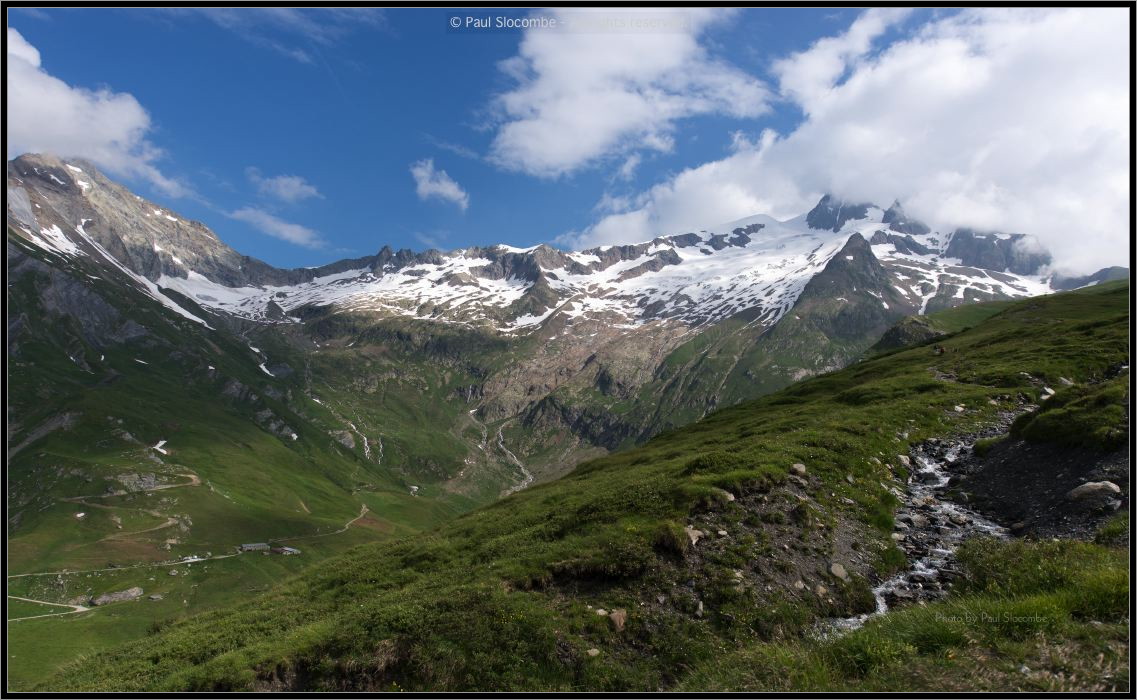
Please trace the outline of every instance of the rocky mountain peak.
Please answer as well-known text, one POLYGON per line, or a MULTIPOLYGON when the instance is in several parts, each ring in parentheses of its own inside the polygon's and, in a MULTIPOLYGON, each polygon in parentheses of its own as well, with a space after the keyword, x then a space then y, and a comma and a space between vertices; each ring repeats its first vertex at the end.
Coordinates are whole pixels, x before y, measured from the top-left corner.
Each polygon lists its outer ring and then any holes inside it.
POLYGON ((810 229, 840 231, 847 221, 865 219, 869 214, 869 210, 876 207, 870 203, 850 203, 826 193, 806 217, 806 221, 810 229))

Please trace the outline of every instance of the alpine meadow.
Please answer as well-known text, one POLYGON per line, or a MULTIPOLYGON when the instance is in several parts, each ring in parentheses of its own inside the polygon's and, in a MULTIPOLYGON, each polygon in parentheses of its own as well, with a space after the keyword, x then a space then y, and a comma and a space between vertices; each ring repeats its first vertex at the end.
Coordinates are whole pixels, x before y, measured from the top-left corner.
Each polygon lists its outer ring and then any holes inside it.
POLYGON ((580 8, 6 7, 6 693, 366 692, 539 693, 1130 692, 1131 206, 1133 2, 1091 7, 580 8))

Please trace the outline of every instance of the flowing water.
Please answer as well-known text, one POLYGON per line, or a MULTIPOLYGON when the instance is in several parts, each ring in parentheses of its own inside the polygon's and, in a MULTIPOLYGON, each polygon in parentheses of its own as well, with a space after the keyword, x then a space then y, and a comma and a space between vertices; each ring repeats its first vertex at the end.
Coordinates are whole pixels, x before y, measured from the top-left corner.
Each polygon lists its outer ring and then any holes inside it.
POLYGON ((1009 534, 1006 529, 960 504, 943 500, 943 494, 947 491, 953 465, 970 452, 974 441, 930 440, 911 451, 911 475, 907 493, 898 494, 903 504, 896 512, 895 543, 907 554, 909 565, 907 569, 882 582, 873 589, 877 607, 873 612, 842 619, 828 620, 826 626, 828 633, 849 631, 860 627, 871 617, 885 613, 894 606, 937 599, 946 595, 952 581, 959 576, 955 554, 957 547, 966 539, 977 536, 1004 538, 1009 534))

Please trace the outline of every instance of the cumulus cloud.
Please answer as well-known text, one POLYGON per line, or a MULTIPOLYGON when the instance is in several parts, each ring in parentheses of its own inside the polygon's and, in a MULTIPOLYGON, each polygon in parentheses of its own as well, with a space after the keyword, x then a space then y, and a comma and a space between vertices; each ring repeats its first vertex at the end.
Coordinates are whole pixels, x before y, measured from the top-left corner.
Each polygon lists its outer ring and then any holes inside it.
POLYGON ((888 18, 865 15, 833 43, 825 40, 775 66, 783 96, 799 105, 806 115, 801 125, 785 136, 766 130, 757 141, 736 137, 732 155, 684 171, 636 196, 629 209, 604 217, 588 229, 561 239, 574 246, 639 240, 761 213, 783 218, 803 213, 826 191, 850 200, 887 204, 899 198, 908 213, 944 232, 961 226, 1035 234, 1055 256, 1055 269, 1075 274, 1128 260, 1129 159, 1131 151, 1128 118, 1130 50, 1125 9, 998 9, 967 10, 927 22, 874 53, 868 49, 888 18))
POLYGON ((144 179, 169 196, 183 196, 189 193, 188 188, 163 174, 155 164, 163 153, 146 138, 152 127, 149 114, 132 95, 105 88, 94 90, 72 86, 51 75, 42 67, 40 52, 14 29, 7 27, 7 84, 6 105, 8 158, 31 152, 51 153, 63 157, 81 157, 90 160, 111 174, 144 179))
POLYGON ((861 14, 843 34, 818 40, 807 50, 793 54, 776 62, 772 70, 779 80, 779 89, 782 95, 792 99, 808 113, 814 105, 823 104, 828 92, 844 73, 849 65, 869 51, 873 42, 892 25, 905 19, 912 11, 907 8, 873 8, 861 14))
POLYGON ((518 55, 501 63, 502 70, 517 83, 513 89, 497 96, 492 104, 498 120, 489 158, 500 167, 542 177, 566 175, 614 157, 626 158, 638 151, 671 151, 676 121, 708 113, 751 118, 767 111, 768 89, 761 81, 710 55, 699 40, 706 28, 726 15, 718 9, 676 11, 601 11, 563 10, 554 12, 562 22, 574 22, 615 14, 670 18, 676 23, 667 31, 626 32, 530 30, 523 36, 518 55))
POLYGON ((322 198, 323 196, 316 187, 307 182, 303 177, 292 175, 282 175, 270 177, 264 176, 258 168, 250 167, 245 170, 247 176, 261 194, 289 203, 293 203, 312 198, 322 198))
POLYGON ((424 159, 411 164, 410 171, 416 183, 416 192, 420 200, 424 201, 430 198, 435 198, 450 202, 458 206, 461 210, 465 211, 469 204, 469 196, 466 191, 443 170, 435 169, 433 159, 424 159))
POLYGON ((325 242, 316 231, 301 225, 285 221, 263 210, 251 207, 244 207, 228 214, 231 218, 248 223, 261 232, 270 236, 295 244, 310 248, 321 248, 325 247, 325 242))

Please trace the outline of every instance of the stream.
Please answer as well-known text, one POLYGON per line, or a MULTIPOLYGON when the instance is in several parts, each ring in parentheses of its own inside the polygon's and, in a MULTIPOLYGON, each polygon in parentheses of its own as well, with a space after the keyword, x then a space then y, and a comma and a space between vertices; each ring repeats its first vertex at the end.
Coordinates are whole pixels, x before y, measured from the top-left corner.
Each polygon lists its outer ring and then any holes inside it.
POLYGON ((909 567, 873 588, 877 608, 873 612, 846 618, 828 620, 825 625, 829 633, 841 633, 859 628, 870 618, 887 612, 891 607, 934 600, 945 596, 953 580, 960 576, 954 552, 964 540, 977 536, 1004 538, 1009 534, 1005 528, 960 504, 943 500, 955 464, 968 455, 978 438, 1002 433, 1007 427, 1000 426, 980 434, 952 440, 931 439, 912 449, 908 493, 898 494, 902 504, 895 513, 894 541, 907 555, 909 567))

